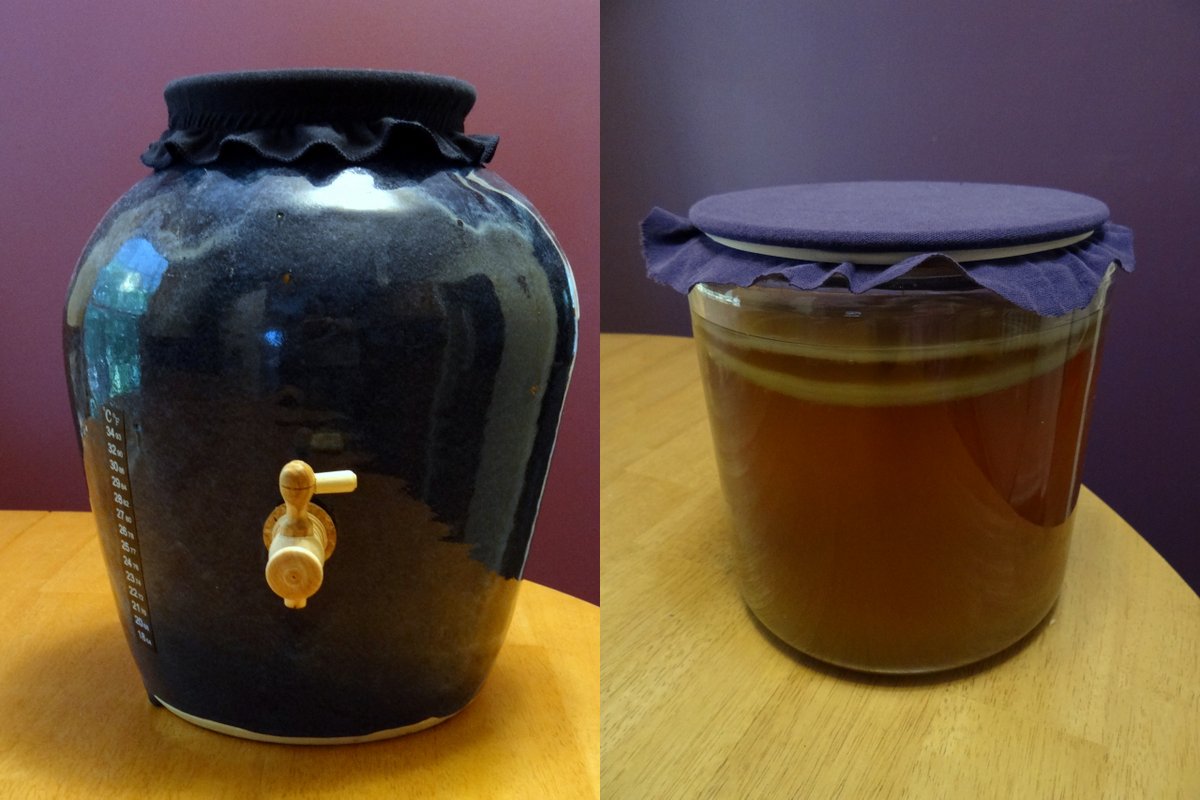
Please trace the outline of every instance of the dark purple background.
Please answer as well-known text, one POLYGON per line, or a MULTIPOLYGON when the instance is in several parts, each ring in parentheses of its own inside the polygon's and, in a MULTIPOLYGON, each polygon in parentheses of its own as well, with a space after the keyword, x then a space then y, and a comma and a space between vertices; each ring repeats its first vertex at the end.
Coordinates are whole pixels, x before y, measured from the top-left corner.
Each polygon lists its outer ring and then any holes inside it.
POLYGON ((820 0, 731 3, 720 0, 661 0, 605 4, 602 31, 602 330, 687 335, 689 327, 685 298, 646 280, 638 244, 637 222, 656 204, 680 214, 707 194, 760 186, 819 181, 917 179, 987 181, 1053 186, 1099 197, 1110 206, 1114 221, 1133 227, 1139 271, 1119 279, 1083 480, 1148 540, 1196 588, 1200 588, 1200 490, 1196 485, 1200 439, 1200 5, 1192 0, 1148 0, 1138 3, 926 0, 922 2, 820 0))
POLYGON ((0 13, 0 509, 86 509, 88 503, 78 445, 71 422, 61 345, 62 308, 71 271, 91 232, 106 210, 128 187, 148 173, 137 157, 167 124, 161 89, 173 77, 208 71, 294 67, 350 67, 428 71, 455 75, 476 85, 479 99, 467 122, 468 132, 500 134, 502 142, 490 167, 522 191, 550 223, 575 270, 581 305, 579 352, 526 572, 528 578, 598 603, 599 595, 598 449, 599 142, 599 10, 594 0, 505 0, 466 0, 450 5, 438 0, 343 0, 337 3, 297 0, 185 2, 181 0, 115 0, 93 3, 64 0, 3 0, 0 13))

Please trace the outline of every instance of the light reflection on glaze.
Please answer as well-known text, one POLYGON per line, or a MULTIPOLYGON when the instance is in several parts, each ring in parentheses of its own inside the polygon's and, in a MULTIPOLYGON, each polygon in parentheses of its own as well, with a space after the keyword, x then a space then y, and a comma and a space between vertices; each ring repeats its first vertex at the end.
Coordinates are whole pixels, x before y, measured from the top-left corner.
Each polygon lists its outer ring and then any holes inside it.
POLYGON ((415 207, 417 203, 408 192, 382 190, 376 184, 375 177, 365 170, 350 168, 340 173, 331 181, 322 185, 314 185, 300 191, 298 195, 302 203, 315 207, 351 211, 391 211, 396 212, 415 207))
POLYGON ((87 364, 86 371, 89 388, 89 412, 92 416, 110 397, 137 390, 142 382, 138 343, 140 318, 147 312, 150 298, 160 284, 168 263, 147 239, 136 237, 125 242, 110 261, 101 269, 92 290, 85 314, 83 345, 87 364))

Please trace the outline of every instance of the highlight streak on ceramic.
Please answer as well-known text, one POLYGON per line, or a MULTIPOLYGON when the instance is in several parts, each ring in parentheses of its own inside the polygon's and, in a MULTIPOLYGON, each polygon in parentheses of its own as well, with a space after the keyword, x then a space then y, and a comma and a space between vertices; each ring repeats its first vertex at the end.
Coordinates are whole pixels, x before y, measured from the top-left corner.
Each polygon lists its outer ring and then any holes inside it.
MULTIPOLYGON (((555 248, 564 266, 569 289, 571 305, 574 310, 574 327, 575 331, 572 342, 572 355, 570 363, 567 368, 566 391, 568 391, 572 380, 578 352, 578 334, 580 307, 575 279, 570 264, 557 239, 538 213, 518 197, 497 188, 482 180, 472 171, 467 174, 466 179, 458 178, 464 185, 468 185, 468 181, 507 198, 525 210, 540 227, 555 248)), ((542 479, 542 484, 538 494, 534 524, 536 533, 536 520, 540 513, 546 483, 549 473, 548 469, 542 479)), ((560 407, 556 420, 552 442, 556 444, 562 418, 562 407, 560 407)), ((533 538, 532 534, 527 541, 522 562, 521 578, 533 538)))
MULTIPOLYGON (((568 281, 571 303, 577 322, 580 314, 580 307, 577 288, 573 273, 566 255, 559 244, 557 238, 534 209, 520 198, 512 194, 501 190, 487 183, 478 177, 474 170, 467 174, 465 181, 460 178, 460 182, 467 186, 466 181, 482 186, 492 192, 504 196, 525 210, 534 219, 553 245, 566 268, 566 276, 568 281)), ((577 339, 575 343, 577 349, 577 339)))

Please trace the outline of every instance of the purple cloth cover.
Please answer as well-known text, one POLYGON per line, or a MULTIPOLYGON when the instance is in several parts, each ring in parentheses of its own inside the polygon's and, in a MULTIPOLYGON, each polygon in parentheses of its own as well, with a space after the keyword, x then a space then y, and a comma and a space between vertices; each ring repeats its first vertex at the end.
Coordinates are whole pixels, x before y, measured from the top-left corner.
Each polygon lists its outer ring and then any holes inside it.
POLYGON ((1057 316, 1088 305, 1110 264, 1117 262, 1127 273, 1134 269, 1131 229, 1108 222, 1108 207, 1093 198, 1052 189, 988 184, 912 183, 877 183, 819 184, 746 191, 711 197, 694 205, 687 220, 657 208, 642 222, 643 242, 649 277, 684 293, 700 282, 746 286, 768 279, 781 280, 798 289, 815 289, 842 275, 856 294, 898 278, 933 258, 957 265, 967 278, 1023 308, 1045 316, 1057 316), (805 261, 755 254, 727 247, 712 240, 706 233, 741 241, 790 247, 854 251, 915 251, 919 253, 887 266, 805 261), (1095 229, 1092 237, 1068 247, 1016 257, 960 263, 938 251, 998 247, 1063 238, 1095 229))

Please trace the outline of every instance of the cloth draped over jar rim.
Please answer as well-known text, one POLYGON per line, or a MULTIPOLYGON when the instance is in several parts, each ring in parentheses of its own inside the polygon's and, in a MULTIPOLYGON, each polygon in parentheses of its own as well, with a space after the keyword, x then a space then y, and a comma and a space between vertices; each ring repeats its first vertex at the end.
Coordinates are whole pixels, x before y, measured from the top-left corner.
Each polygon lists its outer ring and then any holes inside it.
POLYGON ((479 167, 491 160, 498 144, 498 136, 464 133, 465 119, 475 103, 475 87, 455 78, 424 73, 337 69, 288 69, 200 74, 171 81, 164 93, 168 111, 168 129, 142 153, 142 163, 158 171, 177 164, 208 165, 239 149, 248 149, 261 159, 290 165, 315 150, 329 150, 343 162, 358 163, 397 152, 422 154, 464 166, 479 167))
POLYGON ((767 284, 806 290, 846 284, 853 293, 867 292, 929 265, 954 270, 1019 307, 1047 317, 1059 316, 1088 306, 1112 265, 1131 273, 1135 267, 1132 230, 1109 221, 1108 207, 1094 198, 1056 189, 1002 184, 927 182, 857 182, 785 186, 714 195, 694 205, 686 218, 655 207, 642 223, 642 243, 649 278, 685 294, 698 283, 744 286, 767 284))

